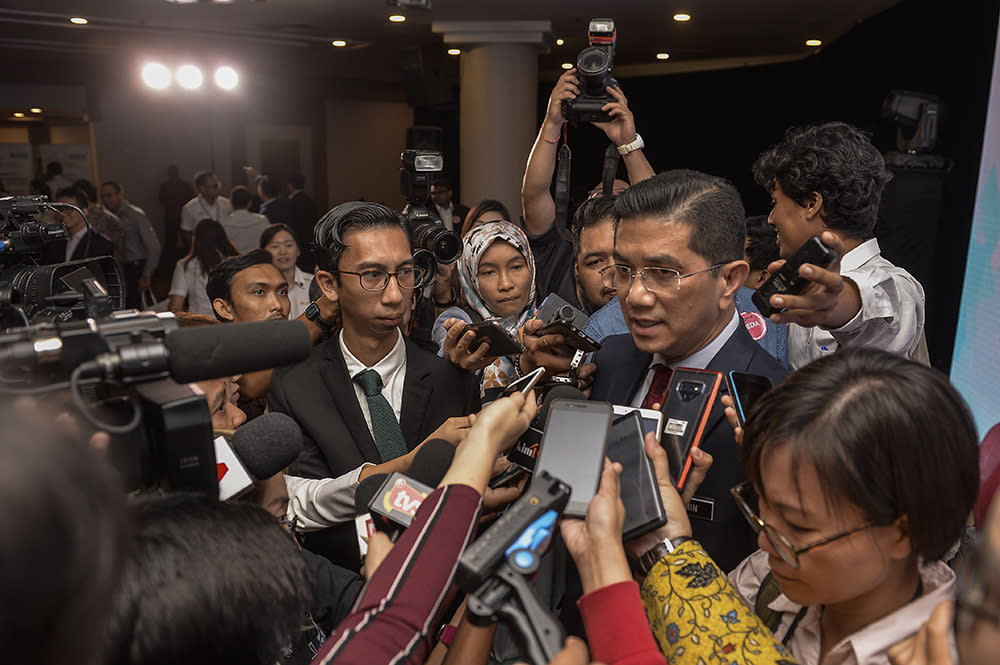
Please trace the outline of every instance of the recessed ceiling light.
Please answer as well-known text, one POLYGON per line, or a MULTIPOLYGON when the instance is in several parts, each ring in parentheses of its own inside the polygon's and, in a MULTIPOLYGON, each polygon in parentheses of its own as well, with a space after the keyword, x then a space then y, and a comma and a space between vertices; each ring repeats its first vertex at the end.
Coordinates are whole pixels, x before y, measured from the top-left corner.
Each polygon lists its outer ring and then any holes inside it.
POLYGON ((396 23, 401 23, 406 21, 406 17, 403 15, 397 14, 389 16, 389 21, 396 23))
POLYGON ((656 58, 660 60, 666 60, 670 57, 669 53, 663 52, 661 52, 656 54, 656 58))
POLYGON ((565 43, 564 39, 560 38, 555 41, 557 46, 561 46, 565 43))
POLYGON ((447 50, 447 53, 450 55, 456 56, 461 54, 461 49, 457 48, 452 48, 447 50))
POLYGON ((177 71, 176 76, 177 80, 181 87, 187 90, 194 90, 200 88, 203 82, 203 75, 200 69, 193 65, 188 64, 180 67, 177 71))
POLYGON ((81 17, 70 17, 70 22, 77 25, 84 25, 88 24, 88 19, 81 17))
POLYGON ((214 78, 217 86, 225 90, 232 90, 237 87, 239 80, 238 74, 232 67, 226 66, 222 66, 215 71, 214 78))
POLYGON ((822 45, 822 41, 818 39, 809 39, 805 41, 805 45, 811 47, 818 47, 822 45))
POLYGON ((691 20, 691 15, 686 13, 678 13, 673 16, 673 20, 680 22, 686 22, 691 20))
POLYGON ((33 107, 29 109, 32 113, 38 114, 42 113, 42 109, 38 107, 33 107))
POLYGON ((573 68, 573 63, 567 62, 563 62, 561 66, 562 68, 567 70, 573 68))
POLYGON ((331 42, 333 47, 346 47, 348 43, 344 40, 334 40, 331 42))
POLYGON ((16 112, 12 115, 16 118, 21 118, 25 117, 25 114, 22 112, 16 112))
POLYGON ((142 70, 142 77, 147 86, 154 89, 159 90, 165 89, 170 86, 172 78, 170 70, 164 65, 160 63, 147 63, 142 70))

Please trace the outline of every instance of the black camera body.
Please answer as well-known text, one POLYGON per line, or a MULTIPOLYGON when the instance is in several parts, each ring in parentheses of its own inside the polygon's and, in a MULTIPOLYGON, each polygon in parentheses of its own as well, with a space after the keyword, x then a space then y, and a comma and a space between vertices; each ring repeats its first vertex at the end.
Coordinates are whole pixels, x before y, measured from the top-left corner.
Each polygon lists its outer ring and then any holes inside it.
POLYGON ((424 279, 421 288, 435 280, 437 263, 448 264, 457 262, 463 252, 463 241, 459 235, 445 227, 436 212, 436 208, 430 201, 430 193, 434 177, 443 170, 443 155, 437 151, 407 149, 401 155, 400 178, 400 190, 407 202, 402 212, 414 247, 414 258, 417 265, 424 269, 424 279))
POLYGON ((580 90, 580 94, 574 99, 562 101, 563 114, 566 120, 576 122, 608 122, 612 118, 601 108, 615 99, 607 92, 606 87, 618 87, 618 82, 610 75, 613 67, 616 30, 613 19, 608 18, 590 20, 588 32, 589 46, 581 51, 577 57, 576 67, 580 90))

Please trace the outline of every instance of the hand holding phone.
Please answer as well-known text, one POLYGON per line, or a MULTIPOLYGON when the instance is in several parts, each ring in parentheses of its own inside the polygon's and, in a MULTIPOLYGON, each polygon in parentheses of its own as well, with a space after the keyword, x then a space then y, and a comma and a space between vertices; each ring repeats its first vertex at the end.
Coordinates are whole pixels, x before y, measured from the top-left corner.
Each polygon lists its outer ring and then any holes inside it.
POLYGON ((727 386, 740 427, 745 427, 746 417, 755 402, 767 392, 773 388, 773 383, 770 378, 765 376, 734 371, 730 371, 726 377, 727 386))
POLYGON ((508 355, 516 355, 525 351, 525 347, 509 332, 493 320, 486 320, 466 325, 466 330, 472 330, 476 332, 476 336, 469 346, 469 352, 474 353, 484 341, 489 341, 489 356, 494 357, 508 355))
POLYGON ((823 243, 819 235, 810 238, 786 261, 778 271, 771 275, 765 283, 759 287, 752 297, 752 301, 764 317, 768 317, 785 310, 772 307, 770 303, 772 296, 778 294, 799 295, 810 285, 811 281, 799 275, 799 270, 803 264, 808 263, 824 268, 831 266, 838 258, 837 252, 823 243))

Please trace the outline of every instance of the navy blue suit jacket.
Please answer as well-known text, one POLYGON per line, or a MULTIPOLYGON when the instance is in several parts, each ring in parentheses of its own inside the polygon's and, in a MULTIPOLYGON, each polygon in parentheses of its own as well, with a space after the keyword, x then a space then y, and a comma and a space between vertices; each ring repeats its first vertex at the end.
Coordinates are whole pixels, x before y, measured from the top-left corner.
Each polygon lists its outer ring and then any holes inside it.
MULTIPOLYGON (((700 447, 713 455, 713 464, 689 509, 694 536, 725 572, 731 570, 758 547, 756 535, 738 509, 728 490, 743 481, 739 446, 735 440, 732 428, 726 420, 721 400, 716 398, 700 447)), ((591 399, 624 405, 630 404, 641 386, 652 359, 652 354, 642 352, 636 347, 631 334, 606 337, 594 358, 597 368, 591 399)), ((715 370, 726 374, 732 370, 768 376, 776 385, 788 374, 788 370, 756 343, 741 323, 707 366, 699 369, 715 370)), ((727 391, 723 382, 720 395, 727 391)))

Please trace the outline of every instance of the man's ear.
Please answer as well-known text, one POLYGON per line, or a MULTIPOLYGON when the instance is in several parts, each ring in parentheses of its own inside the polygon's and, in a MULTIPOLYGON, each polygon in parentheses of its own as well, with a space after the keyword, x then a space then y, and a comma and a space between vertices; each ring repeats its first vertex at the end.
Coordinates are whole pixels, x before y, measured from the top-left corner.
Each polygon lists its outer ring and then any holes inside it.
POLYGON ((752 288, 756 289, 763 285, 767 280, 769 278, 770 274, 766 268, 754 272, 756 273, 756 278, 753 283, 753 287, 752 288))
MULTIPOLYGON (((742 287, 749 273, 749 264, 744 260, 737 260, 723 265, 720 269, 720 276, 724 281, 724 288, 722 294, 725 299, 733 298, 740 287, 742 287)), ((720 308, 728 306, 720 303, 720 308)))
POLYGON ((213 310, 216 312, 217 316, 228 322, 235 321, 235 313, 230 303, 222 298, 215 298, 212 302, 213 310))
POLYGON ((332 302, 339 302, 339 295, 340 285, 336 276, 331 272, 323 270, 317 270, 314 276, 317 284, 320 288, 326 298, 332 302))
POLYGON ((813 191, 806 198, 804 207, 806 220, 811 222, 817 220, 822 221, 823 196, 818 192, 813 191))

